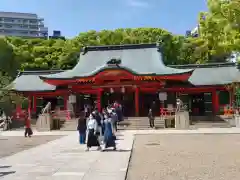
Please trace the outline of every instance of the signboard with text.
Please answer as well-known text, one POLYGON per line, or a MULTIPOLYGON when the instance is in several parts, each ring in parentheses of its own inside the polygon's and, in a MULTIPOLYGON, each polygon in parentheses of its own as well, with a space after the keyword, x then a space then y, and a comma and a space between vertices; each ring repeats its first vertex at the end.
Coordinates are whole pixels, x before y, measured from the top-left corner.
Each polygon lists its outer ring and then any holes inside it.
POLYGON ((166 101, 167 99, 167 93, 165 92, 159 92, 159 100, 162 101, 166 101))

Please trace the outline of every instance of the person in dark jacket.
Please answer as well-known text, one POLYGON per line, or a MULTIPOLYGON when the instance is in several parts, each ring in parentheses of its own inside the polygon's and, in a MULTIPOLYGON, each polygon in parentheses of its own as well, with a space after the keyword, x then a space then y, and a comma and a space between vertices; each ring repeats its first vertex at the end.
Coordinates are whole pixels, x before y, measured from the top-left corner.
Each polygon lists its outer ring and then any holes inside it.
POLYGON ((154 128, 155 124, 154 126, 154 121, 155 119, 154 114, 151 108, 149 110, 148 116, 149 120, 149 124, 151 128, 154 128))
POLYGON ((85 114, 86 113, 82 112, 81 111, 80 116, 78 120, 78 124, 77 129, 79 132, 79 143, 81 144, 85 144, 86 136, 86 130, 87 128, 86 123, 86 119, 85 114))

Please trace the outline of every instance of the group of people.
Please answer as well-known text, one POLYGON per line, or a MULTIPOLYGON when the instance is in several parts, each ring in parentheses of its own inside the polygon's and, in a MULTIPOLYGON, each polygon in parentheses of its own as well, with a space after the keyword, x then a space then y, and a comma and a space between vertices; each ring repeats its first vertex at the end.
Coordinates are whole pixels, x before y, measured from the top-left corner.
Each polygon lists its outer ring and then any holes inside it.
POLYGON ((117 123, 122 120, 121 105, 117 103, 112 104, 114 105, 110 105, 100 113, 97 109, 91 112, 81 112, 80 116, 78 120, 78 125, 77 129, 79 132, 79 143, 81 144, 85 144, 86 142, 87 148, 87 152, 92 147, 96 146, 99 150, 103 150, 103 151, 107 148, 112 147, 114 151, 115 149, 116 151, 116 142, 115 144, 117 128, 117 123), (103 145, 103 148, 100 146, 103 145))
POLYGON ((1 108, 0 110, 0 129, 1 127, 4 131, 9 130, 11 130, 12 121, 12 117, 8 116, 7 117, 5 113, 1 108))

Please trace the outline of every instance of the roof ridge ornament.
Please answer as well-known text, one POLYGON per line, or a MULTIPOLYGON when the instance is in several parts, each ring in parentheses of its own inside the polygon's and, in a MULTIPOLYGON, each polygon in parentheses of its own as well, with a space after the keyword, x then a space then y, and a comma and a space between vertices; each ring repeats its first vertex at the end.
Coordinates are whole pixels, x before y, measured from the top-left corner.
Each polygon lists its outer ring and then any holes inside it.
POLYGON ((82 55, 85 55, 88 51, 88 47, 86 46, 85 46, 81 49, 82 55))
POLYGON ((119 58, 112 58, 108 61, 107 62, 106 64, 109 66, 117 66, 118 67, 121 63, 121 59, 119 58))

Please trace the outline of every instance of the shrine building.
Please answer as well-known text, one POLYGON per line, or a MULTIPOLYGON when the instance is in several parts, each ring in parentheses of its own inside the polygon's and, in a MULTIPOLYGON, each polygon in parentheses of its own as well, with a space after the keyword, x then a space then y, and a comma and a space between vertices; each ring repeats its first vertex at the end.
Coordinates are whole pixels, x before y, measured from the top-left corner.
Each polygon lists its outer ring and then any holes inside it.
POLYGON ((70 97, 74 97, 72 109, 75 113, 83 110, 84 104, 88 104, 95 105, 100 110, 105 107, 110 103, 117 101, 122 104, 124 111, 124 116, 132 117, 135 116, 147 116, 149 109, 154 101, 156 114, 160 114, 160 108, 171 109, 175 107, 177 97, 181 98, 183 102, 189 109, 190 115, 195 116, 215 115, 221 113, 223 106, 233 103, 234 96, 232 90, 227 85, 233 83, 239 75, 239 71, 234 63, 206 64, 200 65, 187 65, 165 66, 162 59, 161 48, 156 44, 136 44, 134 45, 124 45, 94 46, 86 47, 81 50, 78 64, 72 70, 27 71, 21 72, 18 76, 8 88, 12 91, 21 93, 28 98, 29 107, 32 113, 39 113, 47 102, 51 102, 53 110, 57 106, 64 110, 69 110, 69 105, 70 97))

